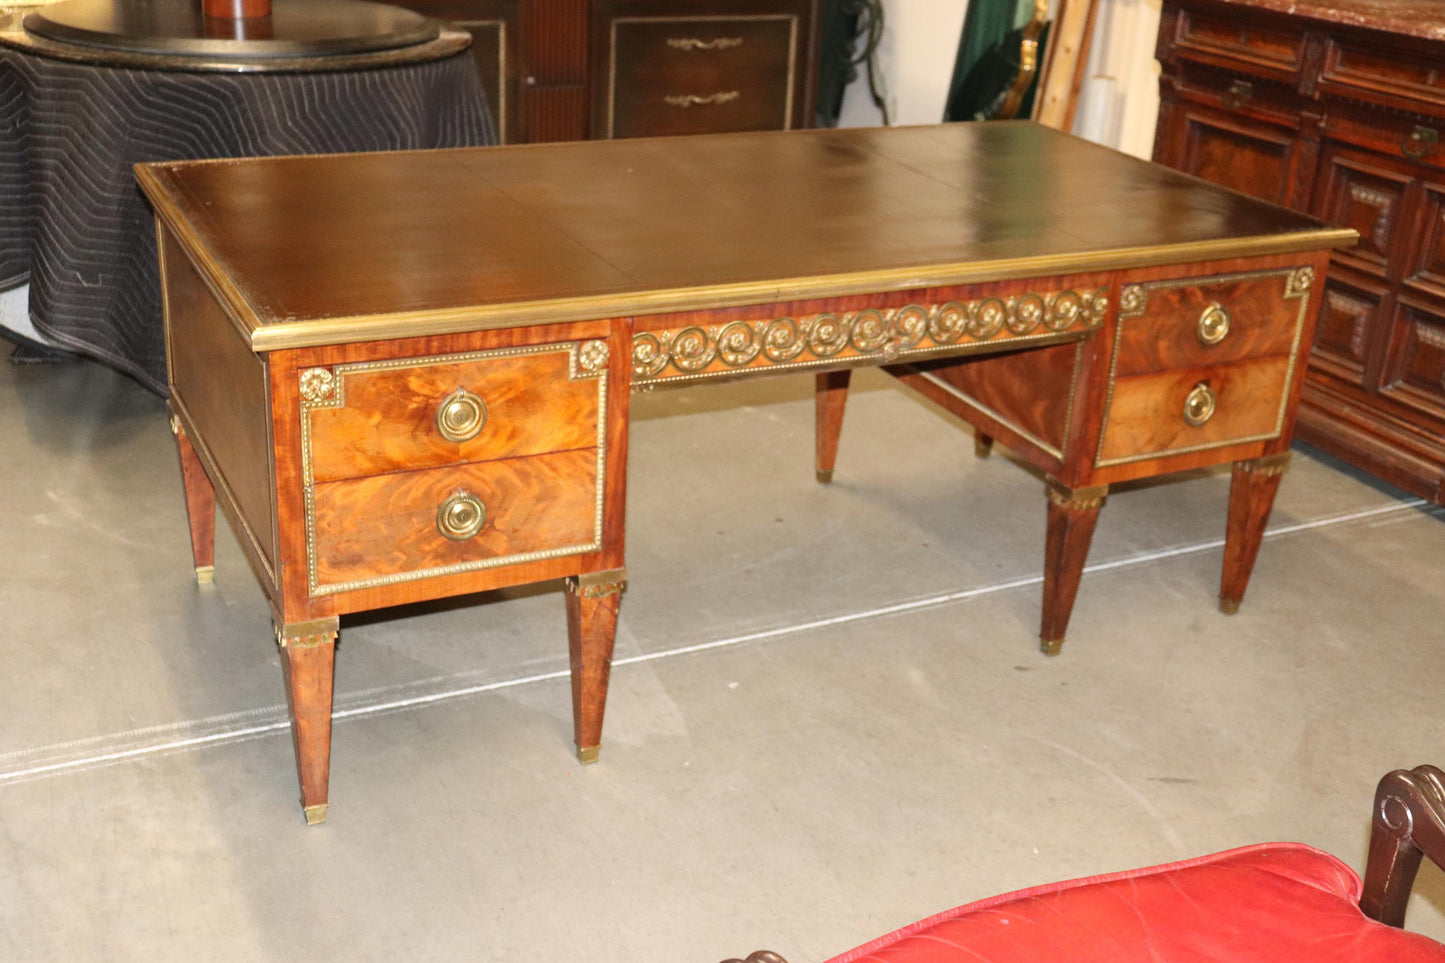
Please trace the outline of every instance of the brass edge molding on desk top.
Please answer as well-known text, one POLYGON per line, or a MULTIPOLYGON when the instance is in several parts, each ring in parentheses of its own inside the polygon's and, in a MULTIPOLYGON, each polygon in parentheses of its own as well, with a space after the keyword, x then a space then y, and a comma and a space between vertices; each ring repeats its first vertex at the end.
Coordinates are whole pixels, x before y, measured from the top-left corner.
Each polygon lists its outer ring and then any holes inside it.
MULTIPOLYGON (((251 326, 248 336, 253 350, 258 352, 410 337, 452 334, 553 322, 579 321, 775 303, 821 297, 834 297, 1027 278, 1311 251, 1354 244, 1358 233, 1349 228, 1329 228, 1306 232, 1204 241, 1154 247, 1124 248, 1108 251, 886 269, 845 274, 754 281, 581 297, 478 305, 385 314, 264 323, 232 284, 217 287, 234 291, 240 321, 251 326)), ((220 267, 204 250, 198 250, 198 264, 209 274, 220 267)), ((194 235, 187 232, 188 249, 202 247, 194 235)))

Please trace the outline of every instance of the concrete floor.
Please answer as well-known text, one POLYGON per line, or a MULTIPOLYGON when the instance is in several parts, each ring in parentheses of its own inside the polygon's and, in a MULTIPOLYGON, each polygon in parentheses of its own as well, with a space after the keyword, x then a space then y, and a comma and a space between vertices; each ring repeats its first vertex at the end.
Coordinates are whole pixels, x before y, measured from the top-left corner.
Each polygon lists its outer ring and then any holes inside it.
MULTIPOLYGON (((1 649, 9 683, 0 702, 0 960, 221 960, 712 961, 766 947, 811 963, 936 910, 1016 887, 1165 861, 1273 838, 1306 841, 1363 866, 1372 786, 1386 770, 1445 759, 1445 515, 1304 448, 1284 482, 1245 608, 1231 619, 1214 607, 1228 477, 1215 472, 1115 493, 1102 515, 1064 655, 1048 660, 1035 647, 1044 511, 1041 483, 1004 457, 974 460, 968 433, 873 372, 858 375, 834 486, 813 482, 808 377, 637 396, 631 468, 629 569, 602 761, 584 769, 572 759, 562 595, 555 585, 343 620, 329 823, 302 825, 267 603, 223 524, 214 586, 193 584, 177 464, 161 401, 99 366, 0 367, 1 649)), ((1411 909, 1410 926, 1445 941, 1445 875, 1426 867, 1411 909)))

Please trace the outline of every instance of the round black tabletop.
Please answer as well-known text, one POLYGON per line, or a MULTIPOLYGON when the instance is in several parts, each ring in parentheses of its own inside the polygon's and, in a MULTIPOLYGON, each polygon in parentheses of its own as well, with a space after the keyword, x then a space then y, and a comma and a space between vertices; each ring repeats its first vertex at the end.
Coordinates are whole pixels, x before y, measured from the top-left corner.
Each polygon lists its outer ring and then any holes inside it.
POLYGON ((52 41, 95 48, 182 57, 254 59, 309 57, 354 54, 425 44, 440 36, 439 22, 415 12, 387 4, 358 0, 277 0, 270 16, 245 19, 206 18, 197 0, 64 0, 36 8, 22 18, 25 32, 52 41))

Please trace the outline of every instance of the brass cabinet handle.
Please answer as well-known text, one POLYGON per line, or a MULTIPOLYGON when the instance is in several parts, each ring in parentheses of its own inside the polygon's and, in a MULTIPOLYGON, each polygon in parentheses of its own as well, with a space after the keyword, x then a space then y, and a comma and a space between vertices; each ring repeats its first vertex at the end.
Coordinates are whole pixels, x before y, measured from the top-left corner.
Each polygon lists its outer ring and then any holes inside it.
POLYGON ((1215 393, 1211 390, 1207 383, 1199 382, 1189 393, 1185 400, 1183 408, 1183 417, 1185 422, 1194 427, 1199 427, 1205 424, 1212 418, 1216 411, 1217 401, 1215 393))
POLYGON ((488 415, 486 404, 479 396, 459 387, 444 399, 437 411, 436 422, 438 430, 443 437, 452 442, 464 442, 477 436, 485 425, 488 415))
POLYGON ((705 96, 687 94, 679 95, 668 95, 663 98, 668 105, 685 108, 695 105, 714 105, 727 103, 740 98, 740 91, 733 90, 720 92, 705 96))
POLYGON ((700 51, 721 50, 731 49, 742 45, 744 41, 739 37, 720 37, 707 41, 695 38, 674 37, 667 40, 667 45, 672 48, 685 51, 696 50, 700 51))
POLYGON ((1204 345, 1214 345, 1220 343, 1229 333, 1231 322, 1231 317, 1229 311, 1219 303, 1212 303, 1204 310, 1199 319, 1197 329, 1198 338, 1204 345))
POLYGON ((1421 125, 1417 125, 1408 137, 1401 142, 1401 150, 1406 156, 1417 158, 1425 156, 1437 144, 1439 137, 1437 130, 1421 125))
POLYGON ((436 524, 440 534, 450 540, 457 541, 467 540, 477 534, 485 523, 487 514, 485 505, 477 496, 463 489, 459 489, 443 501, 437 512, 436 524))
POLYGON ((1236 109, 1242 106, 1252 98, 1253 92, 1252 82, 1236 79, 1231 83, 1229 87, 1221 96, 1223 103, 1231 109, 1236 109))

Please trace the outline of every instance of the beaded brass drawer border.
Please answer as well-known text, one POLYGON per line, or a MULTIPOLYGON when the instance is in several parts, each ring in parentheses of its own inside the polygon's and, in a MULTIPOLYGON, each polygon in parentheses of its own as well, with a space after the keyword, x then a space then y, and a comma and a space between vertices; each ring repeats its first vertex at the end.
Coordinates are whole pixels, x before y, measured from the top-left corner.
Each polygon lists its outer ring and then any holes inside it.
POLYGON ((542 345, 349 364, 304 369, 299 372, 302 469, 309 595, 315 597, 505 566, 600 551, 602 544, 607 445, 606 440, 608 374, 608 347, 605 341, 590 340, 542 345), (360 373, 461 363, 503 357, 527 356, 559 352, 567 352, 570 380, 596 379, 598 391, 596 475, 592 542, 414 570, 339 583, 321 584, 317 572, 316 523, 310 416, 315 409, 344 407, 346 376, 360 373))
POLYGON ((1299 361, 1302 334, 1309 307, 1309 297, 1314 281, 1314 270, 1308 266, 1173 279, 1126 285, 1121 292, 1119 317, 1111 359, 1106 400, 1094 465, 1099 468, 1169 457, 1277 438, 1283 430, 1288 398, 1288 389, 1299 361), (1282 276, 1285 280, 1284 301, 1300 300, 1297 316, 1274 430, 1268 433, 1230 438, 1223 440, 1108 459, 1102 457, 1113 402, 1119 353, 1126 321, 1144 315, 1151 292, 1215 283, 1228 283, 1282 276))

